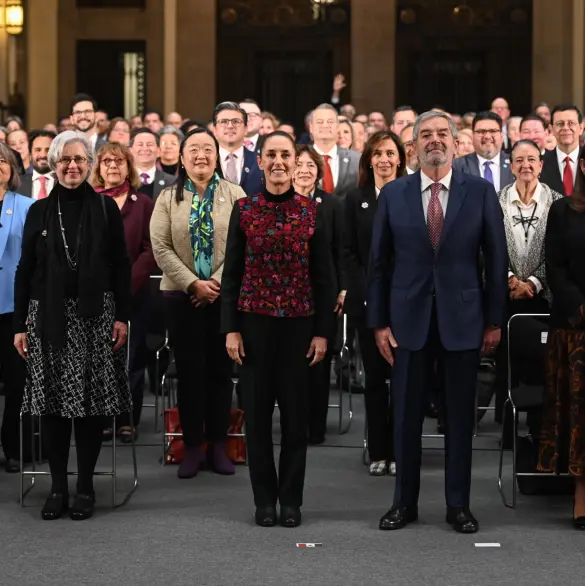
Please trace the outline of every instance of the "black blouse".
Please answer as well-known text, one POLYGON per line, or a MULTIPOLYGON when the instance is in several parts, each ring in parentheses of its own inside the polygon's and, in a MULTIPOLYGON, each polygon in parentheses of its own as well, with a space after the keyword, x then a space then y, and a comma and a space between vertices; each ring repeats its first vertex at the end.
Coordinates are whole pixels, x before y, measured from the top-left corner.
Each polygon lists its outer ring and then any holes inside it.
MULTIPOLYGON (((17 333, 26 332, 29 300, 40 300, 45 288, 46 278, 43 259, 38 255, 42 248, 38 245, 44 229, 44 217, 49 198, 36 201, 30 208, 24 228, 22 246, 22 253, 15 280, 15 329, 17 333)), ((109 255, 108 263, 110 268, 104 290, 113 292, 116 308, 116 321, 127 322, 130 314, 130 293, 128 285, 130 278, 130 266, 126 250, 123 221, 119 208, 112 198, 106 197, 105 201, 108 229, 109 255)), ((63 224, 66 240, 70 251, 75 251, 77 247, 77 235, 83 204, 75 193, 68 194, 64 192, 60 198, 63 224)), ((78 282, 77 273, 66 265, 65 271, 64 298, 78 298, 78 282)))
MULTIPOLYGON (((309 242, 309 273, 314 304, 315 319, 314 336, 323 337, 330 337, 335 327, 335 318, 334 309, 337 292, 335 288, 329 239, 326 226, 319 205, 317 213, 315 230, 309 242)), ((240 331, 238 305, 246 261, 247 238, 240 224, 240 205, 234 205, 230 219, 227 240, 221 291, 222 297, 222 315, 221 332, 228 333, 240 331)), ((292 189, 283 194, 275 195, 265 190, 263 194, 267 202, 282 203, 290 200, 296 195, 292 189)))

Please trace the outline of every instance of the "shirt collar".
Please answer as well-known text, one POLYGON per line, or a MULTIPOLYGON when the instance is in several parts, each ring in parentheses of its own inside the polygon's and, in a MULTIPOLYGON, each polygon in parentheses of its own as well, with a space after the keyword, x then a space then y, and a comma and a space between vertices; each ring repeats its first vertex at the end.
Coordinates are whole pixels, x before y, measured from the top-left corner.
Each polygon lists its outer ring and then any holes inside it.
MULTIPOLYGON (((526 205, 520 199, 518 192, 516 188, 516 184, 514 183, 509 190, 508 195, 508 202, 511 204, 515 204, 526 205)), ((541 203, 542 185, 539 181, 533 195, 528 205, 529 208, 532 204, 532 203, 536 203, 537 205, 541 203)))
POLYGON ((556 149, 558 162, 563 165, 567 156, 568 156, 573 164, 577 163, 580 148, 578 147, 567 155, 567 154, 563 153, 558 147, 556 149))
POLYGON ((229 151, 220 146, 219 152, 221 161, 226 162, 228 155, 232 153, 236 156, 236 161, 242 162, 244 158, 244 147, 243 145, 234 151, 229 151))
POLYGON ((483 168, 485 163, 488 162, 499 167, 500 163, 500 154, 498 151, 498 154, 492 159, 487 159, 483 157, 476 153, 479 163, 480 168, 483 168))
POLYGON ((334 160, 337 159, 338 155, 338 149, 337 145, 333 145, 335 146, 328 152, 321 151, 318 147, 314 146, 314 147, 318 154, 322 156, 328 155, 330 159, 334 160))
POLYGON ((45 174, 41 174, 37 172, 37 171, 33 169, 32 176, 32 180, 33 182, 39 178, 40 177, 46 177, 49 181, 52 177, 51 176, 51 171, 45 174))
MULTIPOLYGON (((423 192, 436 182, 429 177, 421 170, 421 192, 423 192)), ((450 185, 452 177, 452 169, 450 169, 448 173, 439 181, 443 186, 446 190, 450 190, 450 185)))

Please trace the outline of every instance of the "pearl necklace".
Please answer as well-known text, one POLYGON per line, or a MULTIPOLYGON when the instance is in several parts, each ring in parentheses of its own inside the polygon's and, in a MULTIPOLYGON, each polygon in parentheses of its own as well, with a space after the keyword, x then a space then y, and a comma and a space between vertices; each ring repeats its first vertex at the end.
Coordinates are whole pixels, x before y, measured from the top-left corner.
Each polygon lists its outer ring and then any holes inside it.
POLYGON ((61 235, 65 250, 65 252, 68 264, 72 271, 77 271, 77 262, 72 256, 69 252, 69 248, 65 236, 65 231, 62 220, 62 216, 59 197, 57 200, 58 209, 58 213, 61 235))

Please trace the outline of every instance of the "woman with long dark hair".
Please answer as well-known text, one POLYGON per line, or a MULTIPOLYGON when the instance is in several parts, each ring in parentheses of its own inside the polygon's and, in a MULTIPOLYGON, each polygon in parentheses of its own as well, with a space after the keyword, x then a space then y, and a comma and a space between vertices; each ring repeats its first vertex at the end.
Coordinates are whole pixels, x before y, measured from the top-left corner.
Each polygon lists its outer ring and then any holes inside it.
POLYGON ((266 527, 275 525, 277 520, 276 503, 280 501, 280 523, 287 528, 300 525, 307 447, 307 403, 309 368, 324 359, 327 349, 327 338, 333 327, 335 296, 327 229, 321 215, 321 206, 294 191, 292 177, 296 164, 295 145, 288 133, 277 131, 267 135, 257 161, 265 177, 264 190, 239 201, 234 207, 230 221, 222 294, 222 331, 226 333, 226 345, 230 357, 242 366, 241 379, 250 472, 256 508, 255 520, 258 525, 266 527), (272 437, 272 416, 276 400, 279 406, 282 435, 278 475, 275 468, 272 437))
POLYGON ((232 366, 225 350, 225 338, 220 333, 220 293, 229 220, 234 203, 246 195, 241 188, 221 178, 218 141, 208 129, 198 128, 189 132, 181 144, 178 176, 175 185, 162 191, 156 203, 150 227, 154 256, 163 274, 161 286, 165 300, 170 340, 176 362, 178 381, 178 406, 185 447, 185 456, 179 467, 178 478, 195 478, 203 462, 202 446, 206 438, 209 442, 208 457, 211 468, 220 474, 234 474, 234 466, 227 456, 225 445, 231 406, 231 380, 232 366))
POLYGON ((345 311, 357 328, 359 342, 365 373, 365 402, 368 427, 368 448, 370 459, 369 473, 373 476, 395 474, 392 431, 392 416, 389 406, 389 389, 386 381, 390 376, 390 367, 377 349, 373 331, 367 328, 365 322, 366 271, 368 264, 374 219, 380 190, 388 183, 406 174, 406 155, 398 136, 390 131, 377 131, 365 143, 359 167, 359 187, 348 194, 345 207, 346 215, 345 229, 346 267, 348 282, 345 311))
POLYGON ((568 471, 575 479, 573 522, 575 529, 585 530, 585 146, 579 152, 576 183, 572 197, 564 197, 553 202, 549 212, 545 240, 546 279, 552 295, 552 302, 547 347, 545 396, 540 440, 539 471, 560 473, 568 471))

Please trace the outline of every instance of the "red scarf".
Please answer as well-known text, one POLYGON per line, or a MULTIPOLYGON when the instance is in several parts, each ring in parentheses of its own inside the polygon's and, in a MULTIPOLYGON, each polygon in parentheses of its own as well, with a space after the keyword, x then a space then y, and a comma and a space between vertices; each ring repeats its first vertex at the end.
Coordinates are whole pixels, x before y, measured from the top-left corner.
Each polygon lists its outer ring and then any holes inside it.
POLYGON ((121 184, 117 186, 106 189, 105 187, 95 187, 94 190, 98 193, 115 198, 121 196, 126 193, 130 194, 131 190, 130 185, 128 179, 121 184))

